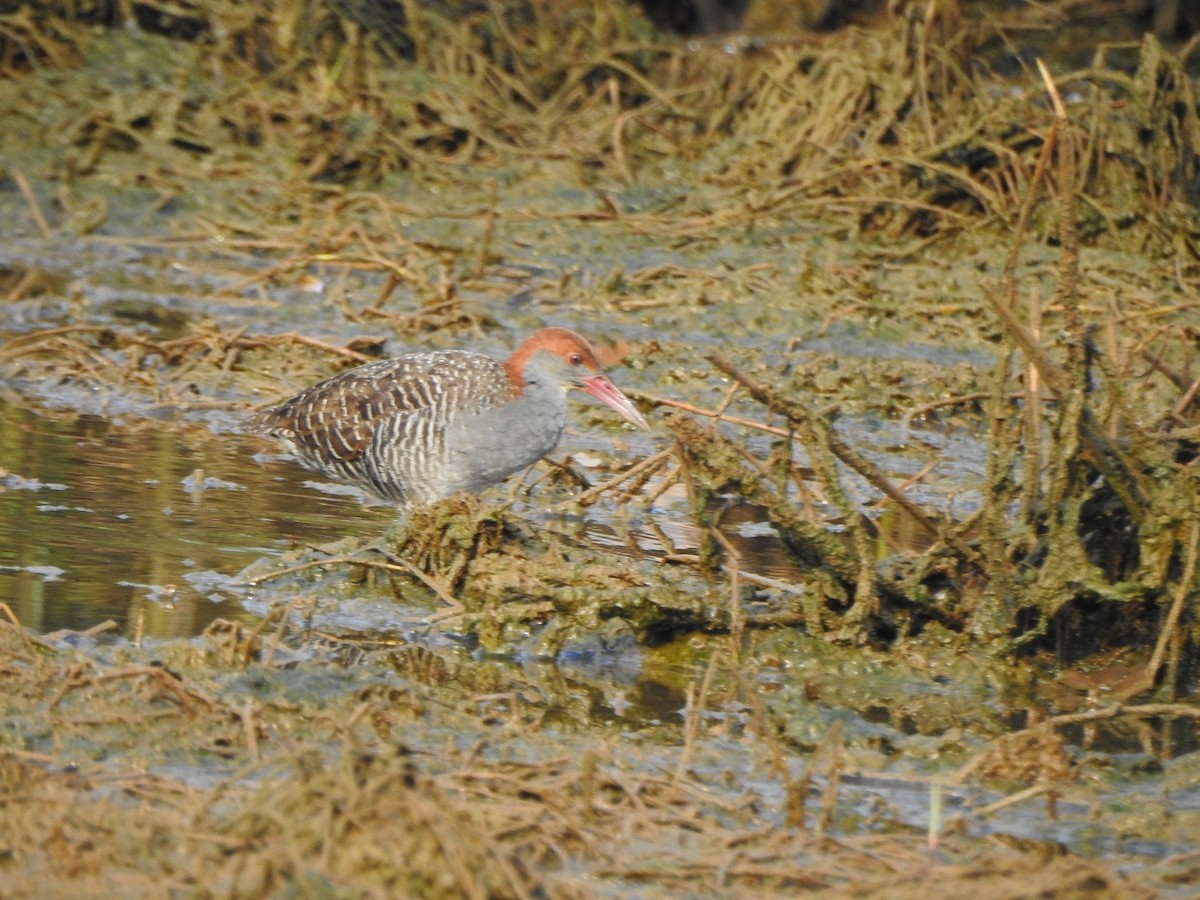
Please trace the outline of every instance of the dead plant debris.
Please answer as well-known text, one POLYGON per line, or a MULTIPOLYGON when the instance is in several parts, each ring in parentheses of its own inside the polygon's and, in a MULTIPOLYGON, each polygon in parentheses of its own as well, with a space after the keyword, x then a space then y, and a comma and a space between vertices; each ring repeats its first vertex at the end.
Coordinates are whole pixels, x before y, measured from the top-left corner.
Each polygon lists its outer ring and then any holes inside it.
MULTIPOLYGON (((297 591, 253 625, 225 621, 193 641, 109 644, 103 632, 33 635, 6 606, 0 632, 6 711, 0 726, 0 870, 7 895, 318 892, 481 897, 589 896, 597 886, 707 895, 817 894, 892 898, 954 892, 1147 897, 1197 883, 1195 854, 1119 868, 1045 842, 988 840, 972 827, 1035 806, 1048 822, 1092 802, 1098 728, 1113 727, 1156 762, 1195 709, 1178 699, 1195 684, 1200 513, 1197 507, 1198 126, 1191 43, 1176 51, 1155 37, 1098 45, 1090 64, 1066 72, 1011 51, 1024 33, 1058 27, 1092 3, 1051 4, 975 19, 958 4, 895 4, 866 28, 728 42, 677 42, 625 3, 319 3, 51 2, 0 10, 1 213, 20 256, 31 246, 102 247, 136 267, 164 257, 192 277, 140 296, 119 281, 99 306, 72 266, 20 259, 0 265, 0 380, 42 398, 67 387, 126 402, 146 415, 243 412, 402 341, 449 342, 564 316, 602 317, 648 401, 671 407, 661 441, 640 459, 601 459, 596 479, 562 465, 529 488, 565 508, 624 507, 648 536, 621 519, 606 543, 524 519, 509 505, 463 498, 419 513, 370 547, 306 550, 250 569, 246 579, 297 591), (565 676, 502 674, 410 642, 421 629, 493 653, 555 659, 598 634, 708 663, 680 689, 683 724, 663 743, 592 733, 591 694, 565 676), (967 428, 987 447, 972 507, 957 518, 909 497, 939 466, 933 452, 908 474, 891 473, 839 426, 854 416, 904 421, 906 433, 967 428), (1063 680, 1058 708, 1014 728, 985 689, 1001 664, 1078 665, 1128 653, 1125 678, 1063 680), (305 604, 341 578, 430 608, 408 635, 350 635, 316 625, 305 604), (929 797, 923 826, 890 807, 902 777, 879 773, 899 753, 958 766, 949 776, 904 776, 929 797), (785 574, 758 572, 726 524, 750 506, 778 535, 785 574), (885 544, 882 517, 897 517, 919 541, 885 544), (870 814, 849 792, 873 778, 885 783, 870 814), (984 782, 1013 789, 973 805, 966 789, 984 782), (684 510, 670 534, 653 520, 666 502, 684 510), (906 666, 924 677, 907 695, 895 691, 906 666)), ((1195 823, 1165 803, 1130 832, 1160 835, 1195 823)), ((615 709, 625 689, 599 678, 604 702, 615 709)))

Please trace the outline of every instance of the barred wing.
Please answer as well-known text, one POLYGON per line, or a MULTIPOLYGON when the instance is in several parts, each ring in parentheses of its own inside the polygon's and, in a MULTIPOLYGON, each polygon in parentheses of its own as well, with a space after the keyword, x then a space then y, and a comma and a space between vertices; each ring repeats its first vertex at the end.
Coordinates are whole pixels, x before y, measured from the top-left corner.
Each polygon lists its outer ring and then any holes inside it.
POLYGON ((287 442, 305 467, 366 487, 388 499, 404 502, 420 497, 420 475, 433 470, 443 455, 445 430, 461 411, 493 408, 512 400, 517 391, 501 363, 476 353, 450 350, 414 353, 353 369, 313 386, 281 404, 258 413, 251 426, 287 442))

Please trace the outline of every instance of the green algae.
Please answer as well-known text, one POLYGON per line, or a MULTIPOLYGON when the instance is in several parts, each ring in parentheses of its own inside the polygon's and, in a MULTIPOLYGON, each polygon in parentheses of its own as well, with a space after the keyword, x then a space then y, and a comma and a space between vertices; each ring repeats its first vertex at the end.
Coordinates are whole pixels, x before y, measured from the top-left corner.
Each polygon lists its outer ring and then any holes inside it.
MULTIPOLYGON (((120 269, 156 254, 214 277, 155 282, 183 298, 184 322, 161 314, 130 278, 95 303, 90 275, 75 287, 6 279, 6 311, 46 316, 46 331, 7 326, 0 359, 7 385, 36 401, 102 395, 143 413, 216 411, 225 430, 252 407, 389 348, 482 341, 496 351, 545 321, 588 324, 646 405, 683 403, 772 427, 771 437, 688 410, 649 438, 618 432, 601 416, 579 411, 601 479, 639 455, 669 453, 632 497, 592 493, 588 513, 628 538, 631 518, 690 520, 698 551, 626 556, 587 543, 585 529, 553 533, 529 507, 570 502, 571 490, 543 478, 522 507, 463 501, 417 515, 371 551, 350 542, 262 562, 246 578, 306 565, 243 596, 263 631, 231 623, 194 644, 67 653, 8 696, 4 773, 16 855, 0 862, 35 886, 49 859, 72 864, 63 890, 119 872, 187 890, 519 894, 667 884, 685 890, 869 890, 848 871, 888 858, 873 874, 893 888, 901 851, 921 892, 948 870, 926 851, 925 805, 886 795, 906 815, 795 812, 809 784, 786 768, 810 753, 827 795, 838 794, 838 756, 868 771, 970 772, 973 779, 1086 798, 1147 839, 1178 810, 1126 800, 1107 753, 1090 757, 1072 722, 1015 728, 1016 712, 1047 716, 1084 698, 1026 690, 1057 667, 1129 648, 1139 667, 1127 695, 1185 688, 1194 670, 1194 415, 1190 402, 1195 298, 1194 103, 1181 61, 1147 38, 1131 78, 1105 60, 1063 79, 1086 99, 1069 106, 1081 165, 1049 189, 1038 172, 1056 126, 1039 82, 1003 83, 979 66, 992 31, 942 6, 815 42, 771 42, 742 53, 673 44, 622 7, 589 3, 503 19, 475 4, 457 21, 434 9, 378 35, 339 5, 318 4, 303 23, 274 2, 253 23, 228 4, 188 10, 209 45, 177 31, 53 30, 38 66, 0 83, 0 106, 10 121, 0 216, 55 247, 120 247, 120 269), (891 546, 865 515, 850 459, 898 486, 944 454, 944 421, 988 437, 971 477, 924 495, 947 502, 905 518, 925 543, 891 546), (757 502, 788 553, 784 587, 756 581, 721 522, 726 504, 757 502), (557 668, 597 633, 646 673, 641 681, 557 668), (835 873, 796 828, 834 823, 856 855, 835 873), (128 781, 130 798, 153 798, 128 836, 107 828, 134 800, 114 797, 104 778, 150 767, 156 776, 128 781), (873 421, 930 422, 887 455, 864 452, 873 421), (1076 387, 1055 398, 1035 392, 1032 360, 1041 350, 1076 387), (716 349, 766 391, 757 398, 702 359, 716 349), (647 494, 691 485, 692 494, 664 513, 647 494), (1004 297, 1035 337, 1025 343, 993 304, 1004 297), (980 492, 963 522, 944 512, 957 493, 980 492), (881 820, 895 842, 881 855, 865 839, 881 820), (111 234, 112 243, 62 245, 61 234, 111 234), (347 612, 361 601, 384 611, 364 627, 347 612), (1080 260, 1068 304, 1063 245, 1080 260), (1075 211, 1074 244, 1059 231, 1063 208, 1075 211), (720 784, 735 788, 715 803, 693 799, 720 784), (1087 448, 1098 434, 1116 447, 1111 458, 1087 448), (644 728, 664 741, 651 752, 633 732, 644 728), (447 635, 489 658, 438 645, 447 635), (1133 511, 1111 484, 1145 498, 1133 511), (704 858, 671 856, 684 843, 704 858)), ((1076 873, 1052 870, 1037 847, 982 866, 1133 896, 1137 886, 1067 853, 1076 873)), ((1109 716, 1153 744, 1157 762, 1189 706, 1109 716)), ((343 511, 308 519, 301 544, 341 533, 343 511)), ((9 676, 43 653, 14 638, 3 663, 9 676)), ((1054 841, 1044 821, 1016 820, 1000 830, 1054 841)), ((978 863, 978 845, 943 835, 943 852, 978 863)), ((172 446, 144 446, 156 475, 171 472, 172 446)), ((253 530, 232 528, 211 540, 254 542, 253 530)), ((277 489, 266 476, 247 479, 262 498, 277 489)), ((1190 758, 1170 786, 1186 793, 1190 758)))
MULTIPOLYGON (((1180 62, 1147 38, 1133 78, 1108 77, 1105 58, 1069 79, 1092 89, 1083 117, 1111 113, 1105 146, 1128 147, 1126 155, 1098 152, 1097 131, 1068 130, 1043 106, 1040 85, 1000 92, 969 56, 990 38, 945 10, 920 29, 906 16, 841 36, 839 50, 779 44, 745 56, 690 51, 650 38, 638 19, 602 5, 545 18, 490 19, 473 6, 458 24, 434 9, 407 20, 413 43, 379 72, 366 65, 384 45, 352 42, 334 59, 316 35, 347 26, 337 10, 287 41, 312 53, 284 75, 260 70, 277 45, 249 55, 244 22, 200 17, 205 33, 224 36, 224 79, 206 79, 172 46, 199 47, 170 29, 140 37, 106 29, 80 36, 72 64, 23 72, 7 102, 37 116, 11 155, 30 191, 17 192, 40 229, 59 220, 38 210, 48 180, 60 179, 62 212, 75 185, 129 186, 130 161, 171 170, 169 194, 209 205, 164 210, 163 222, 202 228, 237 252, 274 250, 278 261, 223 292, 292 285, 333 274, 330 300, 345 319, 443 343, 496 322, 532 325, 558 313, 610 319, 622 334, 657 335, 620 352, 644 378, 646 400, 726 407, 747 419, 779 417, 801 437, 822 494, 835 509, 849 540, 834 537, 753 471, 758 450, 677 419, 678 453, 665 477, 692 478, 706 590, 730 572, 709 533, 708 507, 730 493, 766 507, 814 589, 783 611, 817 630, 889 640, 933 618, 995 643, 1038 642, 1075 601, 1133 605, 1171 597, 1193 514, 1173 447, 1142 440, 1133 453, 1097 451, 1101 423, 1136 436, 1127 387, 1136 336, 1122 345, 1112 329, 1157 302, 1156 320, 1171 323, 1156 360, 1163 374, 1186 369, 1178 279, 1146 260, 1179 250, 1162 244, 1162 178, 1187 178, 1192 121, 1180 62), (906 509, 939 543, 915 560, 876 560, 877 543, 837 471, 846 464, 887 494, 887 479, 846 442, 833 442, 827 414, 726 391, 696 359, 697 343, 714 338, 742 348, 737 364, 777 397, 821 398, 844 413, 892 416, 954 409, 961 422, 987 407, 993 438, 979 524, 934 528, 923 511, 906 509), (1096 361, 1105 395, 1055 407, 1030 393, 1026 405, 1046 411, 1041 425, 1016 424, 1009 372, 986 373, 997 352, 1028 355, 1059 399, 1067 383, 1040 362, 1057 353, 1077 388, 1087 383, 1084 317, 1111 336, 1096 361), (1099 545, 1126 529, 1120 516, 1087 532, 1108 495, 1090 490, 1078 454, 1097 467, 1137 529, 1138 558, 1120 572, 1098 565, 1099 545), (1139 222, 1100 232, 1075 214, 1117 183, 1152 200, 1139 222), (1071 339, 1041 348, 999 312, 1018 290, 1049 299, 1037 327, 1064 329, 1071 339), (1060 437, 1040 446, 1048 484, 1041 491, 1014 435, 1045 426, 1060 437), (1046 189, 1046 162, 1071 146, 1083 163, 1046 189), (542 51, 553 26, 581 51, 579 60, 548 58, 542 51), (1112 285, 1133 279, 1143 293, 1125 308, 1110 298, 1112 285), (1166 136, 1150 160, 1136 145, 1148 127, 1166 136), (202 191, 187 186, 203 172, 220 172, 202 191), (268 131, 249 109, 277 111, 268 131), (305 96, 299 109, 279 105, 293 90, 305 96), (990 248, 1010 241, 1007 263, 990 248), (960 536, 979 526, 978 546, 960 536)), ((232 381, 264 394, 310 377, 302 354, 338 352, 329 342, 279 339, 175 318, 170 341, 116 329, 25 339, 0 351, 9 378, 32 382, 64 375, 183 401, 193 392, 218 396, 232 381)), ((469 516, 398 549, 454 598, 478 584, 468 614, 482 619, 489 590, 493 605, 539 626, 579 608, 583 630, 608 614, 568 578, 539 591, 554 565, 539 566, 546 547, 511 525, 469 516), (511 556, 507 574, 488 568, 511 556)), ((638 635, 663 635, 677 585, 651 596, 615 563, 599 559, 584 567, 604 597, 623 596, 638 635)), ((737 617, 709 598, 674 619, 680 628, 724 629, 737 617)), ((1179 378, 1153 378, 1138 396, 1165 408, 1178 399, 1179 378)), ((761 458, 778 481, 795 449, 789 442, 761 458)), ((161 329, 166 319, 144 304, 133 320, 161 329)), ((505 618, 484 628, 489 646, 502 646, 505 618)), ((103 308, 119 318, 133 305, 121 298, 103 308)))

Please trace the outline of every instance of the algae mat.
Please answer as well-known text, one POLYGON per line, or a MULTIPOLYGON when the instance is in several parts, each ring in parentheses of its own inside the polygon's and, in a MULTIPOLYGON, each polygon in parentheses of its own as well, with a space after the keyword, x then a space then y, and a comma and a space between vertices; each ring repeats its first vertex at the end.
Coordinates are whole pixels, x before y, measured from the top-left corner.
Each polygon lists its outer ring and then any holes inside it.
POLYGON ((370 18, 375 8, 268 2, 250 19, 233 6, 139 4, 136 28, 122 6, 55 4, 2 16, 4 116, 0 344, 6 590, 3 877, 10 893, 242 894, 272 892, 444 896, 917 893, 1188 895, 1195 884, 1195 597, 1200 535, 1195 497, 1196 123, 1188 46, 1098 45, 1089 65, 996 75, 1014 33, 1046 22, 914 5, 834 35, 679 43, 618 4, 404 6, 403 18, 370 18), (248 412, 334 371, 409 346, 473 346, 496 353, 551 322, 589 332, 657 428, 643 437, 580 409, 559 461, 479 501, 456 501, 403 523, 312 486, 241 432, 248 412))

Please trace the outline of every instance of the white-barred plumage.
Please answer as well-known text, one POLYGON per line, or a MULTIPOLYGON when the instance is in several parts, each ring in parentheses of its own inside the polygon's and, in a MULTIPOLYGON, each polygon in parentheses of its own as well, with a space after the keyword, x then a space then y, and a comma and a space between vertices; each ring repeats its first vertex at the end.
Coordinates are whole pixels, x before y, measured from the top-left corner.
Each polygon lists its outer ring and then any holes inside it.
POLYGON ((590 343, 569 329, 547 328, 534 333, 504 362, 471 351, 449 350, 415 352, 353 369, 318 384, 254 417, 252 427, 281 439, 305 467, 358 486, 400 506, 427 504, 460 491, 478 492, 535 462, 555 448, 566 425, 566 391, 575 387, 597 397, 635 425, 649 427, 643 416, 602 371, 590 343))

